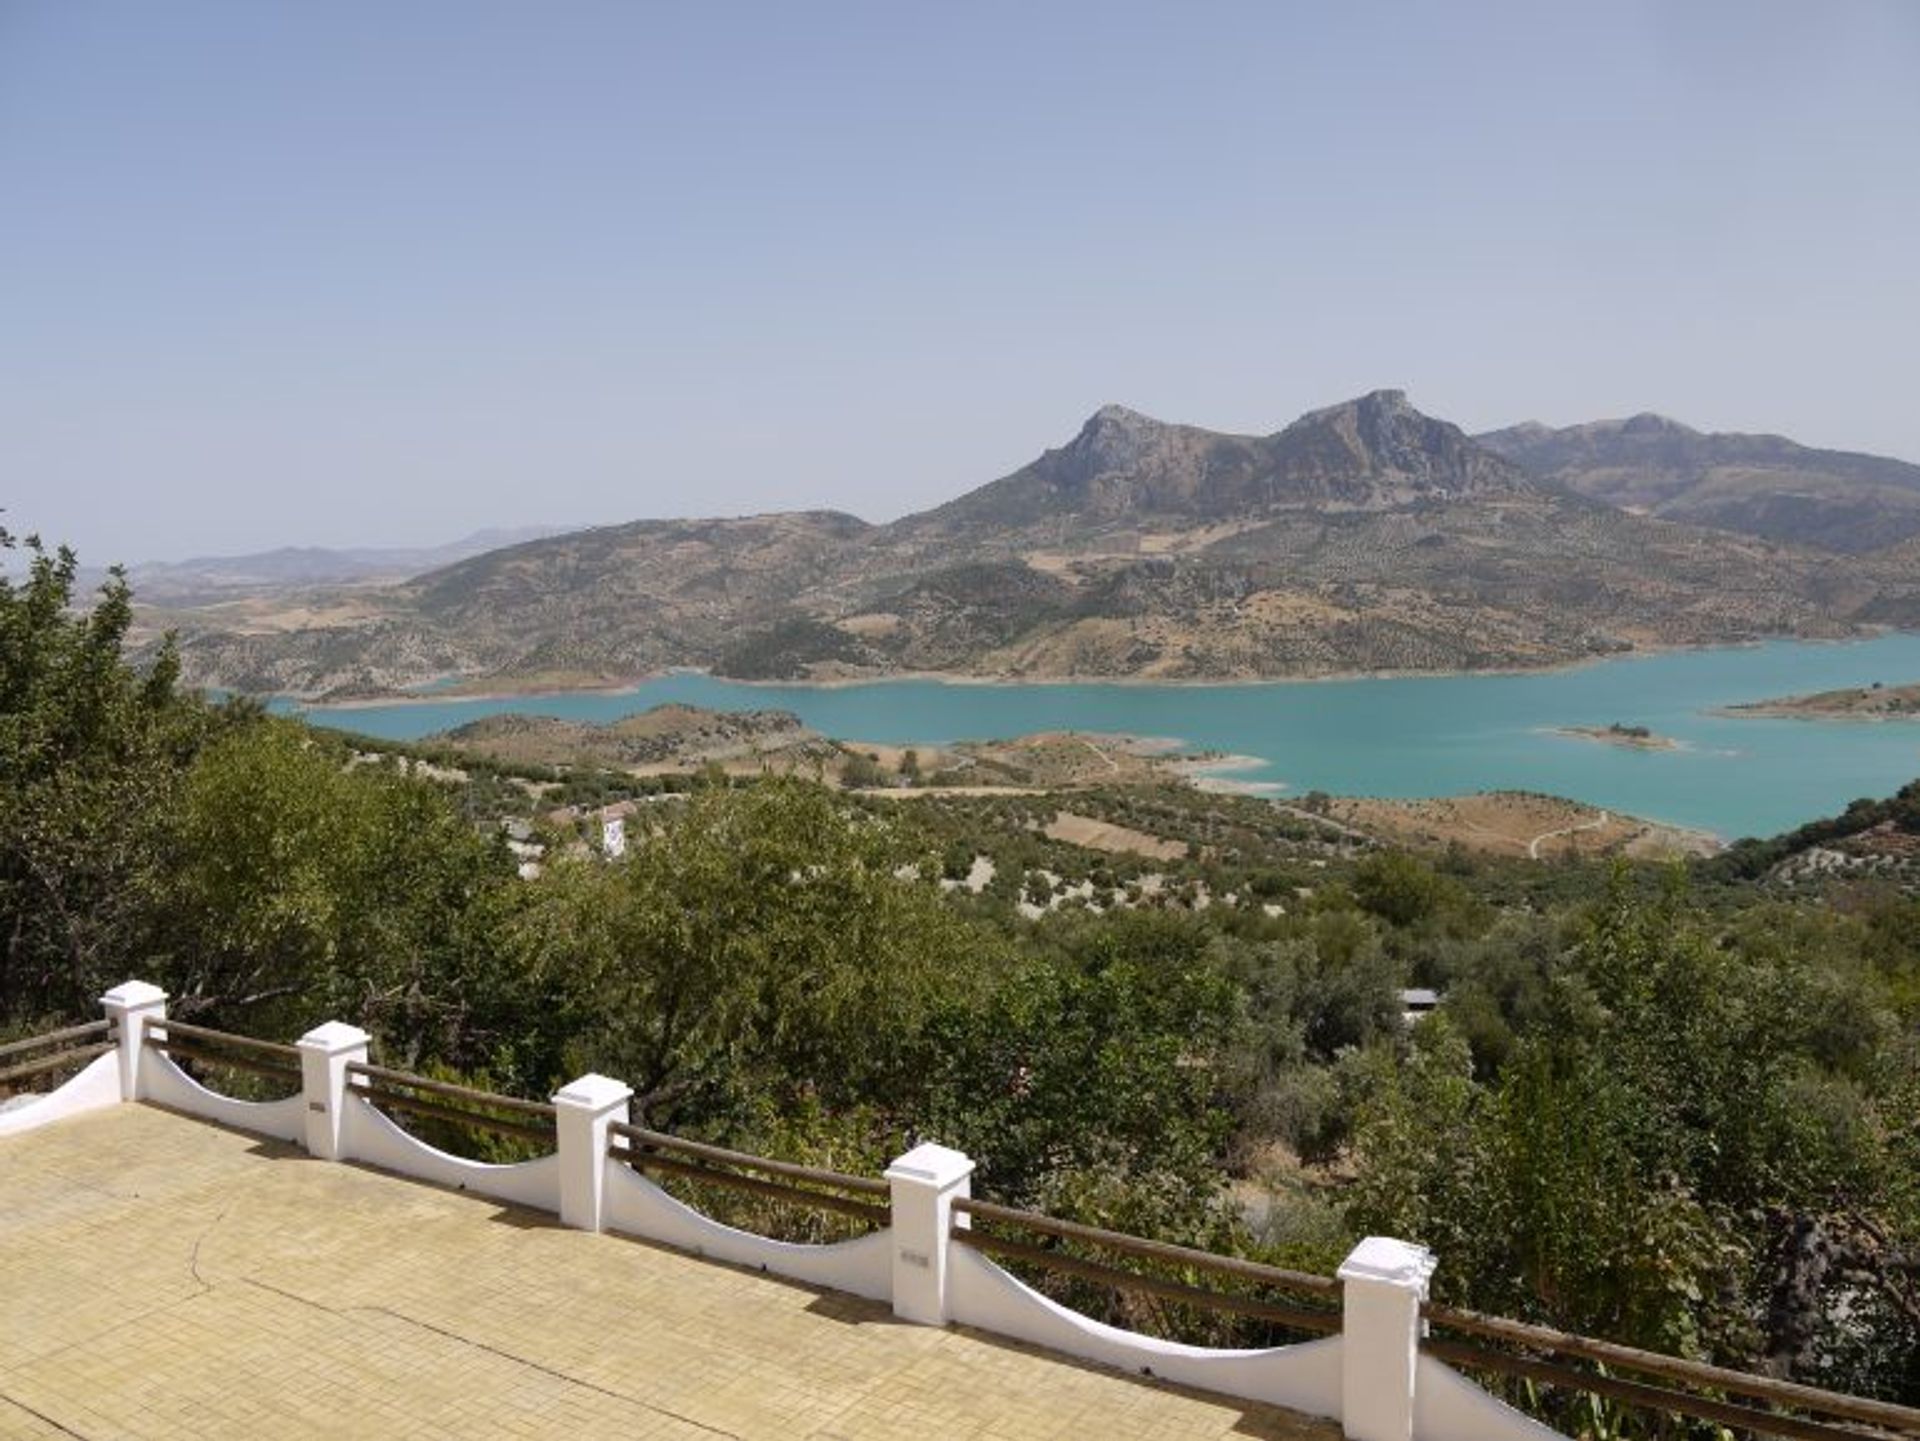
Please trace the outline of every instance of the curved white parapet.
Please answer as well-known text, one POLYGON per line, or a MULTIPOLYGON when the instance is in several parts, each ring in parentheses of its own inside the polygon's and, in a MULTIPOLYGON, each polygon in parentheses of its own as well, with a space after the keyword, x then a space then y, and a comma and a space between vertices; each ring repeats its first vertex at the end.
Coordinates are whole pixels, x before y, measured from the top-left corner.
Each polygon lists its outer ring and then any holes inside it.
POLYGON ((72 1115, 120 1103, 121 1097, 117 1052, 110 1052, 96 1057, 77 1073, 52 1091, 0 1114, 0 1136, 23 1133, 72 1115))
POLYGON ((209 1119, 234 1128, 296 1144, 304 1144, 305 1104, 301 1094, 270 1102, 250 1102, 221 1095, 199 1084, 162 1052, 142 1046, 139 1058, 139 1097, 170 1108, 209 1119))
POLYGON ((1417 1363, 1414 1408, 1414 1434, 1417 1441, 1564 1441, 1563 1435, 1528 1417, 1482 1389, 1434 1357, 1422 1354, 1417 1363))
POLYGON ((886 1229, 848 1241, 824 1245, 786 1243, 727 1226, 687 1206, 623 1163, 606 1157, 605 1218, 609 1228, 733 1264, 760 1269, 809 1284, 844 1291, 883 1303, 891 1298, 891 1232, 886 1229))
POLYGON ((559 1158, 554 1154, 519 1163, 487 1163, 463 1159, 437 1149, 402 1129, 363 1097, 349 1095, 346 1100, 342 1123, 342 1147, 345 1159, 370 1164, 389 1171, 522 1206, 558 1214, 560 1204, 559 1158))
POLYGON ((1110 1326, 1062 1306, 1030 1288, 973 1249, 954 1242, 948 1280, 949 1313, 953 1321, 1138 1374, 1143 1373, 1178 1384, 1286 1407, 1295 1411, 1339 1420, 1342 1407, 1342 1339, 1334 1337, 1276 1348, 1241 1350, 1205 1348, 1162 1340, 1110 1326))

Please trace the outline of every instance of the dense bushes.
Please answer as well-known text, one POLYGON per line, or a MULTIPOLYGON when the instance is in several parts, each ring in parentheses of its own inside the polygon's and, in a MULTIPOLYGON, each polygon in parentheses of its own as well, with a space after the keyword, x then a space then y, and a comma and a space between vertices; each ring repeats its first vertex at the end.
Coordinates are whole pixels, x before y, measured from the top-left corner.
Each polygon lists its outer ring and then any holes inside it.
MULTIPOLYGON (((1653 1347, 1778 1368, 1836 1388, 1915 1395, 1920 1306, 1911 1249, 1920 1235, 1920 1180, 1911 1110, 1919 1068, 1911 1014, 1849 940, 1849 922, 1813 911, 1765 917, 1726 933, 1699 925, 1680 889, 1649 905, 1618 886, 1578 921, 1566 947, 1535 951, 1533 967, 1491 951, 1472 961, 1443 1015, 1419 1028, 1405 1057, 1369 1056, 1354 1144, 1356 1223, 1432 1243, 1447 1260, 1436 1282, 1442 1293, 1494 1310, 1653 1347), (1491 1035, 1498 1059, 1476 1055, 1468 1036, 1491 1035), (1795 1246, 1810 1231, 1822 1239, 1813 1252, 1795 1246)), ((1920 958, 1919 934, 1893 969, 1911 972, 1920 958)))

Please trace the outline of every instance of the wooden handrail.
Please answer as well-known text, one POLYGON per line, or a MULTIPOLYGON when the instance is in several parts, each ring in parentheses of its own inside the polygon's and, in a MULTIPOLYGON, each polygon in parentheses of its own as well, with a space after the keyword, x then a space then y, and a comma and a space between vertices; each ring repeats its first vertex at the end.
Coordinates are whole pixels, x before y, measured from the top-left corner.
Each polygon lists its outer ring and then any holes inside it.
POLYGON ((1343 1327, 1340 1312, 1298 1307, 1196 1287, 1095 1262, 1044 1247, 997 1237, 962 1226, 954 1226, 949 1233, 953 1241, 980 1251, 1109 1284, 1118 1289, 1138 1291, 1206 1309, 1271 1321, 1297 1329, 1338 1334, 1343 1327))
POLYGON ((1327 1298, 1339 1298, 1342 1284, 1332 1277, 1314 1275, 1168 1243, 1147 1240, 1026 1211, 975 1198, 955 1198, 952 1208, 980 1220, 1000 1222, 1068 1240, 1076 1240, 1124 1254, 1135 1255, 1247 1280, 1281 1289, 1327 1298))
POLYGON ((390 1086, 401 1086, 424 1093, 437 1095, 498 1109, 520 1112, 550 1119, 556 1114, 552 1102, 539 1102, 485 1091, 360 1062, 350 1062, 346 1068, 348 1076, 358 1076, 390 1086))
MULTIPOLYGON (((1422 1350, 1440 1360, 1486 1372, 1511 1375, 1612 1398, 1660 1412, 1683 1415, 1793 1441, 1889 1441, 1885 1431, 1865 1432, 1847 1427, 1761 1409, 1575 1368, 1561 1363, 1524 1357, 1466 1343, 1429 1339, 1421 1343, 1422 1350)), ((1915 1432, 1905 1428, 1894 1434, 1912 1436, 1915 1432)))
POLYGON ((142 1038, 145 1043, 165 1048, 167 1036, 178 1035, 188 1039, 276 1056, 298 1063, 300 1054, 297 1048, 290 1044, 271 1042, 166 1018, 155 1018, 145 1026, 142 1038))
POLYGON ((108 1033, 110 1022, 105 1018, 73 1026, 36 1036, 0 1044, 0 1058, 3 1058, 108 1033))
POLYGON ((56 1054, 0 1070, 0 1084, 6 1084, 78 1063, 88 1061, 117 1049, 117 1042, 107 1041, 86 1046, 66 1049, 56 1054))
MULTIPOLYGON (((731 1150, 708 1143, 694 1141, 616 1121, 608 1126, 609 1137, 621 1137, 646 1148, 674 1151, 726 1165, 749 1169, 856 1193, 886 1196, 890 1191, 889 1183, 877 1178, 856 1176, 731 1150)), ((623 1157, 625 1153, 609 1146, 613 1155, 623 1157)))
POLYGON ((764 1196, 796 1205, 835 1212, 864 1221, 876 1227, 884 1227, 891 1223, 889 1208, 839 1195, 804 1189, 773 1181, 634 1150, 610 1150, 610 1155, 640 1170, 651 1170, 764 1196))
POLYGON ((554 1132, 547 1127, 438 1104, 382 1085, 350 1085, 349 1091, 379 1108, 395 1110, 549 1145, 555 1141, 554 1132))
POLYGON ((273 1053, 250 1056, 223 1053, 219 1049, 173 1038, 154 1037, 150 1032, 143 1039, 143 1043, 172 1057, 183 1057, 212 1065, 226 1067, 298 1083, 302 1070, 297 1061, 289 1061, 273 1053))
POLYGON ((1426 1304, 1421 1313, 1433 1325, 1565 1356, 1575 1356, 1655 1376, 1735 1393, 1776 1404, 1795 1406, 1891 1429, 1905 1434, 1920 1435, 1920 1409, 1827 1391, 1815 1387, 1649 1351, 1457 1308, 1426 1304))

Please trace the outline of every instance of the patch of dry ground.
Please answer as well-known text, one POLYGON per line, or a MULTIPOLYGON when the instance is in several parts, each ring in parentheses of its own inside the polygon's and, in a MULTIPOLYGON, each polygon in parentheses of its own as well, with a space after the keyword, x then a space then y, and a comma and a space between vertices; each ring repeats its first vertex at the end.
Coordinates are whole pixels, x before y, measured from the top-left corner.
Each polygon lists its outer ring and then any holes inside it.
POLYGON ((1619 814, 1574 801, 1531 793, 1494 792, 1469 795, 1405 800, 1360 797, 1334 798, 1327 809, 1332 818, 1408 848, 1440 849, 1454 844, 1491 854, 1548 859, 1564 856, 1624 854, 1642 859, 1677 854, 1712 854, 1720 848, 1717 840, 1705 834, 1619 814))
POLYGON ((1044 834, 1051 839, 1106 852, 1136 854, 1156 861, 1168 861, 1184 857, 1187 848, 1184 843, 1161 838, 1131 828, 1066 811, 1060 811, 1044 829, 1044 834))
POLYGON ((1051 787, 1136 783, 1161 780, 1169 772, 1163 744, 1131 736, 1072 732, 1043 732, 1004 741, 967 743, 955 749, 988 768, 997 770, 1018 784, 1051 787))

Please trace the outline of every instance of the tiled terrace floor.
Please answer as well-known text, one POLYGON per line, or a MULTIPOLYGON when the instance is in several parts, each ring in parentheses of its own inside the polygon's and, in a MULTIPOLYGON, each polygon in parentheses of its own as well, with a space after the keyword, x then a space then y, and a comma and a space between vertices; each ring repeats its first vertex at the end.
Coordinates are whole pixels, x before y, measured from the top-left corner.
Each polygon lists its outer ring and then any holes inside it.
POLYGON ((595 1436, 644 1437, 1253 1437, 1331 1441, 1338 1429, 1267 1408, 1150 1383, 969 1333, 896 1324, 886 1309, 631 1241, 564 1230, 549 1218, 351 1166, 313 1162, 298 1151, 143 1106, 118 1106, 0 1142, 0 1437, 158 1438, 595 1436))

